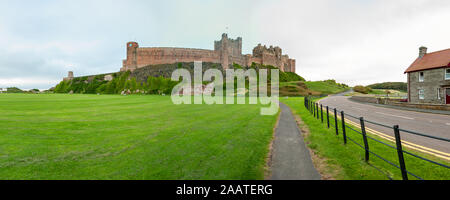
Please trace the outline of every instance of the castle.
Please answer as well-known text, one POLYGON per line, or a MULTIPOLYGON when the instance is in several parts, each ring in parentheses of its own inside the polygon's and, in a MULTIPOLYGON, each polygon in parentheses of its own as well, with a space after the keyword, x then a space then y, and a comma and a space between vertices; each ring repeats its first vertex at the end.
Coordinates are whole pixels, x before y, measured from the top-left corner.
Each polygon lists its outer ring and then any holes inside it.
POLYGON ((136 69, 151 65, 164 64, 171 64, 181 62, 191 62, 198 61, 216 63, 220 63, 225 70, 232 64, 238 64, 242 66, 249 66, 253 63, 267 65, 271 65, 277 67, 282 71, 287 72, 295 72, 295 59, 290 59, 288 55, 282 55, 282 49, 279 47, 267 47, 260 44, 253 49, 253 54, 242 55, 242 38, 230 39, 224 32, 220 41, 214 41, 214 50, 186 48, 149 47, 139 47, 138 42, 127 42, 127 56, 126 60, 123 60, 123 66, 119 71, 133 71, 136 69))

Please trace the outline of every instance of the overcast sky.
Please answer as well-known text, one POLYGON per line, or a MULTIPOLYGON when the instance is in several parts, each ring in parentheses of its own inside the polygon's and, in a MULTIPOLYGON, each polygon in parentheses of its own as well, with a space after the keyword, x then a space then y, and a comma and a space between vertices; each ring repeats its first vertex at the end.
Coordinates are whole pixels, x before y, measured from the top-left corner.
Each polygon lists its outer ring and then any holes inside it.
POLYGON ((264 1, 260 0, 250 1, 241 0, 231 1, 194 0, 184 1, 154 1, 70 0, 10 1, 0 0, 0 87, 15 86, 28 89, 34 88, 47 89, 57 84, 71 69, 77 76, 119 71, 126 54, 126 41, 138 41, 140 46, 157 47, 183 47, 213 49, 213 40, 219 40, 222 32, 228 32, 229 37, 235 38, 239 36, 243 38, 243 54, 250 53, 258 43, 282 47, 284 53, 296 59, 297 73, 309 80, 333 79, 352 85, 391 81, 406 81, 406 77, 403 73, 418 55, 418 49, 421 45, 428 47, 428 52, 450 48, 450 0, 368 0, 264 1))

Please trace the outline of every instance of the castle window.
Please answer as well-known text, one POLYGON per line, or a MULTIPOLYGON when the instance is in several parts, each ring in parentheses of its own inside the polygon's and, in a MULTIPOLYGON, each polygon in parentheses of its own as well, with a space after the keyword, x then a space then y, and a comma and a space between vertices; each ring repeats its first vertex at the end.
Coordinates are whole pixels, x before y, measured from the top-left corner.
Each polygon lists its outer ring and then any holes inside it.
POLYGON ((424 82, 424 72, 419 72, 419 82, 424 82))
POLYGON ((445 80, 450 80, 450 68, 449 68, 445 70, 445 80))

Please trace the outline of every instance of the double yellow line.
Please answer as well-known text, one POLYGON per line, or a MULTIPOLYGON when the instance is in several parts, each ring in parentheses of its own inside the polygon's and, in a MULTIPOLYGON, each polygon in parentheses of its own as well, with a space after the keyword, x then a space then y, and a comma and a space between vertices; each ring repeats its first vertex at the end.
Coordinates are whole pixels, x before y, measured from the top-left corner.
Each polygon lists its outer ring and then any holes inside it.
MULTIPOLYGON (((431 155, 432 155, 445 160, 450 161, 450 154, 440 151, 426 147, 410 142, 403 140, 401 140, 404 147, 425 153, 431 155)), ((365 127, 366 129, 366 133, 372 134, 394 143, 395 143, 395 138, 391 136, 386 134, 367 127, 365 127)), ((346 123, 350 124, 360 129, 361 129, 360 123, 356 123, 350 120, 347 120, 346 123)), ((338 117, 337 115, 338 119, 340 119, 339 115, 338 117)), ((319 100, 318 103, 320 102, 319 100)))

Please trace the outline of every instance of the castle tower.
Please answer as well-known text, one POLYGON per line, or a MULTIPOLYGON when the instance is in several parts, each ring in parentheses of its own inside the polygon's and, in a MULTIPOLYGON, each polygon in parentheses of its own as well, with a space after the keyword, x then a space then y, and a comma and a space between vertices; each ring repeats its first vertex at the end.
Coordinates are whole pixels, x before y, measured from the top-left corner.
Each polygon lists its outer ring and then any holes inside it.
POLYGON ((221 41, 219 43, 218 50, 220 51, 221 59, 221 64, 224 69, 228 69, 229 64, 228 60, 229 56, 228 43, 228 37, 226 33, 223 33, 222 36, 221 41))
POLYGON ((238 56, 242 55, 242 39, 243 38, 239 37, 237 39, 238 44, 238 48, 237 51, 236 56, 238 56))
POLYGON ((68 71, 68 76, 62 79, 65 81, 68 80, 73 80, 74 77, 73 72, 74 71, 68 71))
POLYGON ((123 69, 122 67, 121 71, 133 70, 137 68, 137 50, 139 47, 138 43, 136 42, 128 42, 127 45, 127 58, 124 62, 123 65, 123 69))

